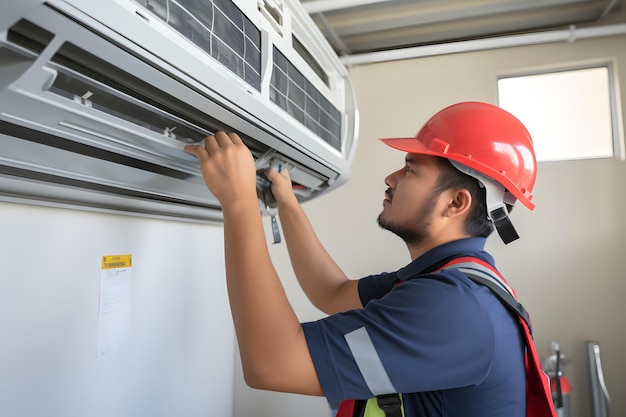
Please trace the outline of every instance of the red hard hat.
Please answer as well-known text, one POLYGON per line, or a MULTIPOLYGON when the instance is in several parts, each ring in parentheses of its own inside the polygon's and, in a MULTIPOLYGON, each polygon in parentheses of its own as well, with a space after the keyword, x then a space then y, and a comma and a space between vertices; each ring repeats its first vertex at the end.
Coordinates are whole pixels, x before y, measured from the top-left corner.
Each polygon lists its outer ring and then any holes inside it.
POLYGON ((510 193, 532 211, 536 205, 532 202, 532 192, 536 179, 537 165, 531 137, 524 125, 514 116, 497 106, 480 102, 462 102, 443 109, 430 118, 414 138, 392 138, 380 139, 388 145, 405 152, 443 157, 466 166, 498 182, 510 193))

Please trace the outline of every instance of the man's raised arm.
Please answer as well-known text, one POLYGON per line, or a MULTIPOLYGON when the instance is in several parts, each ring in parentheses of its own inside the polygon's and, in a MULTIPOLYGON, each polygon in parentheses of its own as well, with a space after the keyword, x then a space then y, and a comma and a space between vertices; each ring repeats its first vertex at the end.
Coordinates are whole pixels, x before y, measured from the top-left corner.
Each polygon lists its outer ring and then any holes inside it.
POLYGON ((292 184, 287 169, 280 173, 276 172, 272 167, 266 171, 266 175, 272 183, 272 191, 278 203, 278 212, 293 268, 299 282, 306 295, 315 306, 327 314, 331 314, 362 307, 357 288, 358 281, 350 280, 327 252, 317 237, 307 216, 297 200, 292 188, 292 184))

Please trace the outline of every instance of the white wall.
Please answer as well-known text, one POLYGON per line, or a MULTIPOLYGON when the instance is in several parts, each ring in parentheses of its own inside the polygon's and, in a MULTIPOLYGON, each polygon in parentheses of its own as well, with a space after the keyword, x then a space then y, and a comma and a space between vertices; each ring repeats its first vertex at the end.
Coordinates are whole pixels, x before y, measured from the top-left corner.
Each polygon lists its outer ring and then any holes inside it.
POLYGON ((225 288, 221 226, 213 226, 0 202, 0 415, 10 417, 50 416, 55 417, 228 416, 232 414, 234 335, 225 288), (101 357, 97 356, 101 256, 133 254, 130 336, 126 345, 116 352, 101 357))
MULTIPOLYGON (((624 220, 626 163, 615 159, 540 164, 535 194, 536 210, 531 213, 520 204, 511 215, 522 239, 505 247, 494 235, 487 247, 495 256, 501 269, 533 316, 536 343, 540 352, 548 352, 552 340, 560 341, 563 352, 573 361, 564 369, 574 389, 571 397, 574 417, 589 416, 589 399, 584 341, 594 339, 601 343, 607 385, 612 395, 611 416, 626 415, 626 399, 621 393, 626 375, 626 326, 622 307, 626 286, 623 249, 626 243, 626 224, 624 220)), ((410 261, 405 246, 389 233, 379 230, 375 220, 382 207, 385 175, 402 166, 404 155, 385 147, 376 138, 413 135, 432 114, 447 105, 464 100, 475 100, 497 103, 496 76, 518 70, 607 58, 615 59, 621 82, 622 109, 626 109, 626 36, 435 57, 355 67, 350 71, 356 89, 361 115, 360 143, 353 166, 353 179, 339 190, 304 205, 312 223, 329 251, 350 276, 357 277, 376 272, 396 269, 410 261)), ((237 375, 235 416, 294 416, 308 417, 329 415, 325 399, 255 391, 244 386, 239 369, 237 375)), ((290 297, 303 321, 322 317, 306 300, 293 278, 284 248, 273 247, 272 252, 290 297)))

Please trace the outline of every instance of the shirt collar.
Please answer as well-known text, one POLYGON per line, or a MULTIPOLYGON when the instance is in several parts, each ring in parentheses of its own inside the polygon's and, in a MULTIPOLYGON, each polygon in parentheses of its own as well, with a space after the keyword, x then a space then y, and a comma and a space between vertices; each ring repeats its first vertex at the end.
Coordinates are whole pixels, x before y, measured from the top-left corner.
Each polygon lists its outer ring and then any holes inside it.
POLYGON ((478 237, 470 237, 449 242, 434 248, 428 251, 401 269, 397 271, 397 278, 404 281, 416 275, 429 273, 435 271, 442 265, 449 260, 463 256, 474 256, 493 265, 494 261, 490 254, 484 251, 484 247, 486 243, 486 238, 478 237))

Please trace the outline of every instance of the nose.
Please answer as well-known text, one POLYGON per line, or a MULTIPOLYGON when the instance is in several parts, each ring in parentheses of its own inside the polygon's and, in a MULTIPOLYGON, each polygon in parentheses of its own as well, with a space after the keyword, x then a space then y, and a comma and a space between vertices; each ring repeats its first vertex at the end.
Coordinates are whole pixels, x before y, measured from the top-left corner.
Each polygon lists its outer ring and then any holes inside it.
POLYGON ((391 188, 394 188, 396 183, 397 183, 397 177, 403 170, 403 168, 393 172, 386 177, 384 181, 387 186, 391 188))

